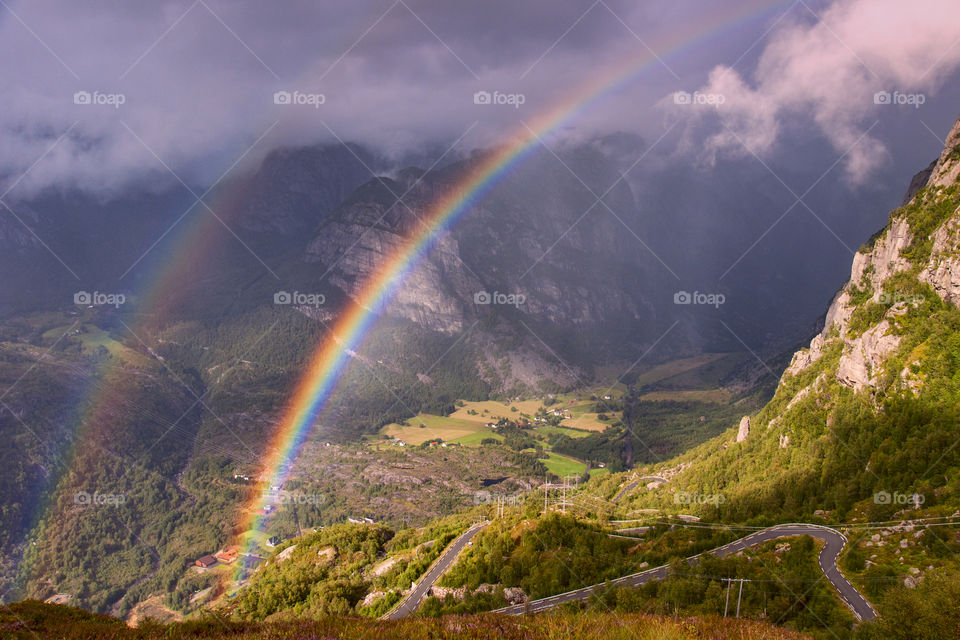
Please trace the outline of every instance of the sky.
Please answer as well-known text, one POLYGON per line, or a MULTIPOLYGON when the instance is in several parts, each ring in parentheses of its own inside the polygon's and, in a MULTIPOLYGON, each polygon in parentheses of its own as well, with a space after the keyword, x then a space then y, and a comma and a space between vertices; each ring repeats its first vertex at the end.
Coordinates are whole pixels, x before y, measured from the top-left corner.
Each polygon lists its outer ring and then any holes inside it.
POLYGON ((650 142, 667 135, 653 159, 710 168, 718 162, 769 160, 792 154, 787 141, 795 134, 827 142, 823 156, 804 160, 837 165, 852 190, 900 170, 896 157, 916 168, 913 152, 930 157, 960 110, 956 71, 960 61, 960 7, 948 0, 905 3, 893 0, 666 2, 591 1, 558 3, 550 1, 432 2, 409 0, 340 3, 287 1, 282 4, 201 0, 150 2, 0 2, 0 80, 6 105, 0 113, 0 175, 14 197, 27 197, 46 187, 75 186, 107 196, 134 181, 168 181, 174 174, 193 185, 207 185, 228 171, 243 171, 275 146, 344 140, 358 141, 397 158, 432 145, 462 151, 492 145, 608 67, 653 53, 660 59, 572 120, 558 137, 575 139, 616 131, 634 131, 650 142), (673 38, 692 23, 719 24, 738 13, 748 17, 675 53, 668 50, 673 38), (522 104, 475 105, 472 96, 478 90, 522 95, 522 104), (276 91, 290 91, 302 104, 274 104, 276 91), (676 104, 677 90, 694 95, 693 105, 676 104), (875 92, 890 92, 892 105, 875 102, 875 92), (92 95, 88 105, 78 91, 92 95))

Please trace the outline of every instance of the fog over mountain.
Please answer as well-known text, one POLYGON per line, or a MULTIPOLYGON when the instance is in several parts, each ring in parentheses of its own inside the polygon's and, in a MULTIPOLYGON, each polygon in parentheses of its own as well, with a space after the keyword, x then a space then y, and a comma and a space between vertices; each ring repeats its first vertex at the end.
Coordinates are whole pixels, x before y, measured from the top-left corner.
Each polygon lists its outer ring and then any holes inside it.
POLYGON ((955 0, 523 0, 232 1, 0 0, 0 621, 0 637, 116 637, 575 637, 637 631, 639 637, 955 638, 960 595, 960 184, 960 8, 955 0))
MULTIPOLYGON (((409 3, 355 3, 335 24, 326 18, 335 8, 309 2, 280 13, 252 5, 172 2, 136 10, 106 3, 97 10, 10 4, 0 24, 5 57, 24 61, 6 68, 5 144, 0 155, 9 204, 23 201, 3 220, 11 241, 20 246, 37 240, 23 236, 37 198, 50 200, 49 190, 77 189, 81 199, 109 204, 152 192, 163 202, 204 192, 219 179, 252 174, 272 149, 315 144, 360 143, 381 161, 357 171, 389 174, 414 163, 424 168, 439 157, 446 163, 501 143, 590 79, 597 67, 621 65, 626 58, 650 59, 631 82, 595 101, 542 141, 544 153, 608 137, 620 141, 609 150, 633 190, 639 213, 625 232, 679 289, 719 290, 764 301, 779 283, 803 283, 780 317, 794 319, 789 339, 812 326, 807 303, 826 300, 841 280, 849 254, 901 196, 907 176, 939 147, 937 136, 952 120, 959 49, 939 46, 960 36, 950 21, 931 21, 902 3, 745 3, 732 12, 720 3, 664 6, 598 3, 545 8, 534 3, 485 8, 409 3), (523 94, 522 106, 476 105, 471 98, 477 89, 523 94), (276 105, 274 91, 322 94, 322 105, 276 105), (674 102, 676 92, 723 95, 723 108, 674 102), (875 91, 893 95, 922 94, 922 105, 874 104, 875 91), (74 104, 73 94, 86 91, 96 99, 122 104, 74 104), (710 31, 723 23, 735 39, 715 37, 710 31), (857 25, 873 23, 880 35, 863 36, 857 25), (823 249, 818 261, 805 260, 811 246, 823 249)), ((764 331, 744 317, 747 340, 764 331)), ((167 218, 150 206, 131 216, 167 218)), ((163 223, 138 221, 131 224, 160 229, 163 223)))

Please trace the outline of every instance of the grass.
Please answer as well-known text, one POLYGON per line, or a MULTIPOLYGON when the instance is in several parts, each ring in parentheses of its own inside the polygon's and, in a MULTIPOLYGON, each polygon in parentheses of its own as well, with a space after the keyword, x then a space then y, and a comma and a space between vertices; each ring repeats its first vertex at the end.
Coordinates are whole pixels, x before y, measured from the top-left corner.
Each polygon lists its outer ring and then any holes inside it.
POLYGON ((589 435, 588 431, 563 427, 544 426, 536 428, 536 433, 547 435, 565 435, 574 438, 581 438, 589 435))
POLYGON ((596 432, 603 431, 609 426, 610 422, 606 422, 600 421, 597 413, 582 413, 579 417, 571 410, 572 419, 564 420, 563 425, 576 429, 587 431, 592 431, 596 432))
POLYGON ((783 640, 810 637, 762 622, 707 616, 680 618, 642 614, 586 613, 569 613, 557 612, 538 616, 511 617, 488 614, 447 616, 439 618, 409 618, 398 621, 378 621, 347 617, 334 617, 317 620, 297 619, 292 616, 272 622, 237 622, 216 618, 165 625, 147 622, 135 629, 127 627, 121 620, 60 605, 48 605, 35 601, 24 601, 0 608, 0 633, 4 639, 17 640, 75 639, 138 640, 229 638, 236 640, 306 640, 310 638, 372 638, 414 640, 478 639, 495 637, 504 640, 560 640, 601 637, 607 640, 691 640, 695 638, 727 638, 783 640))
POLYGON ((421 413, 409 419, 409 426, 395 423, 385 426, 380 433, 400 439, 411 445, 416 445, 439 438, 447 442, 456 442, 459 438, 470 437, 477 438, 476 445, 484 437, 492 437, 493 431, 485 427, 483 423, 454 418, 421 413), (421 423, 426 426, 420 428, 421 423))
POLYGON ((482 440, 490 438, 502 441, 502 436, 499 435, 488 429, 484 429, 462 437, 453 440, 453 442, 466 446, 476 446, 480 445, 482 440))
POLYGON ((41 335, 44 341, 51 344, 61 339, 64 334, 72 329, 81 329, 80 333, 72 337, 80 340, 84 355, 94 355, 101 346, 107 349, 113 357, 118 358, 131 365, 146 366, 150 365, 150 359, 138 352, 127 347, 112 337, 110 333, 93 324, 86 323, 75 326, 71 323, 55 327, 46 331, 41 335))
MULTIPOLYGON (((464 405, 448 416, 440 416, 422 413, 409 419, 407 425, 395 423, 386 425, 379 433, 403 440, 407 444, 416 446, 434 439, 438 439, 467 446, 479 446, 484 438, 502 439, 487 424, 503 417, 516 421, 520 419, 521 413, 531 417, 544 404, 539 400, 527 400, 510 403, 489 400, 485 401, 464 401, 464 405)), ((607 428, 609 422, 599 421, 598 414, 589 412, 593 407, 593 403, 587 400, 576 400, 572 396, 553 406, 569 409, 573 418, 564 421, 561 427, 541 427, 536 430, 540 433, 560 433, 573 437, 585 437, 591 431, 601 431, 607 428), (575 404, 569 404, 573 398, 575 404)))
POLYGON ((551 452, 550 451, 549 458, 543 461, 549 472, 561 477, 569 475, 582 475, 586 469, 585 464, 572 458, 551 452))
POLYGON ((533 415, 542 404, 541 400, 524 400, 506 404, 500 401, 488 400, 486 401, 464 401, 464 406, 457 409, 450 417, 460 419, 485 423, 497 417, 518 418, 520 413, 533 415), (478 415, 473 415, 468 412, 472 410, 476 411, 478 415), (518 411, 512 411, 511 407, 515 407, 518 411))
POLYGON ((729 354, 719 353, 712 354, 704 354, 693 357, 674 360, 654 367, 638 376, 636 383, 639 386, 647 385, 667 379, 688 371, 699 368, 716 360, 726 357, 729 354))
POLYGON ((655 391, 641 395, 640 399, 646 401, 664 401, 725 403, 731 399, 731 393, 723 389, 710 389, 708 390, 655 391))

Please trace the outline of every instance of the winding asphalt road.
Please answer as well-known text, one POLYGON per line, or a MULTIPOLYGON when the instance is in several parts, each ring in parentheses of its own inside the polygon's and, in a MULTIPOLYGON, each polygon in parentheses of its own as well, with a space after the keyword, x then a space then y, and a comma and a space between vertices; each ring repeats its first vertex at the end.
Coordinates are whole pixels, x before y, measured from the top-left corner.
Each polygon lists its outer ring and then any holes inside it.
MULTIPOLYGON (((840 595, 842 600, 860 621, 874 619, 877 614, 869 603, 840 572, 836 564, 837 557, 846 543, 846 538, 837 530, 817 525, 805 524, 785 524, 764 529, 708 552, 720 557, 778 538, 807 535, 823 540, 825 544, 818 557, 819 567, 840 595)), ((602 583, 580 589, 496 610, 495 612, 514 615, 537 612, 553 608, 565 602, 586 600, 597 589, 603 589, 606 585, 602 583)), ((658 567, 612 580, 610 584, 617 587, 636 587, 649 581, 666 578, 668 565, 658 567)), ((686 559, 691 566, 696 565, 701 554, 686 559)))
POLYGON ((634 489, 639 483, 639 478, 631 482, 620 490, 611 500, 611 502, 615 502, 625 494, 634 489))
POLYGON ((480 522, 472 526, 449 545, 416 584, 416 586, 389 611, 380 619, 393 620, 402 618, 416 611, 433 586, 446 570, 450 568, 464 550, 475 535, 489 524, 489 522, 480 522))
POLYGON ((611 502, 615 502, 625 494, 636 488, 640 482, 645 480, 650 481, 656 481, 664 483, 668 482, 669 479, 658 476, 643 476, 634 480, 620 490, 611 500, 611 502))

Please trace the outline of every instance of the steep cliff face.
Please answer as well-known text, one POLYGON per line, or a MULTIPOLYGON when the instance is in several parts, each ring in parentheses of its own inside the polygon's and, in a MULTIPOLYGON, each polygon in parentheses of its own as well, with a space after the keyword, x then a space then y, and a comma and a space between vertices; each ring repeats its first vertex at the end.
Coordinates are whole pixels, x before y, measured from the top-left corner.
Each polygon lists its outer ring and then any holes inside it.
MULTIPOLYGON (((351 195, 319 228, 307 248, 305 260, 329 271, 329 282, 354 296, 386 258, 400 249, 406 239, 417 232, 429 201, 424 189, 409 193, 410 185, 386 177, 369 181, 351 195)), ((407 276, 387 310, 391 315, 408 319, 434 330, 450 333, 465 329, 466 299, 481 288, 481 284, 466 266, 462 265, 458 241, 449 235, 440 239, 429 259, 407 276)))
POLYGON ((371 172, 381 167, 380 160, 358 145, 334 145, 278 149, 268 154, 255 174, 234 185, 243 202, 238 217, 239 226, 249 231, 278 233, 286 236, 311 231, 357 187, 370 178, 371 172))
POLYGON ((917 313, 924 300, 923 284, 946 303, 960 307, 960 217, 957 179, 960 174, 960 124, 959 120, 948 135, 946 147, 936 162, 913 181, 906 205, 892 212, 889 224, 855 255, 850 278, 836 295, 828 310, 823 331, 812 340, 808 348, 795 353, 780 385, 814 366, 831 347, 839 348, 839 357, 831 372, 840 383, 857 391, 884 392, 892 385, 899 389, 917 390, 917 381, 909 372, 887 371, 887 364, 906 342, 900 318, 917 313))
MULTIPOLYGON (((484 198, 483 203, 467 212, 453 230, 439 240, 431 254, 407 278, 386 312, 446 333, 458 332, 478 320, 510 315, 536 322, 595 332, 615 324, 638 332, 640 336, 657 331, 651 303, 658 291, 650 275, 653 256, 644 253, 617 217, 634 222, 638 211, 629 187, 620 181, 599 203, 595 196, 617 181, 617 172, 608 158, 587 147, 565 152, 563 161, 584 177, 587 187, 568 175, 558 160, 545 154, 526 163, 484 198), (514 295, 514 304, 478 304, 474 297, 482 292, 514 295)), ((400 172, 394 179, 378 178, 362 186, 321 223, 306 252, 306 261, 330 269, 329 280, 352 295, 389 253, 419 229, 437 197, 474 168, 479 158, 427 173, 412 169, 400 172)))

